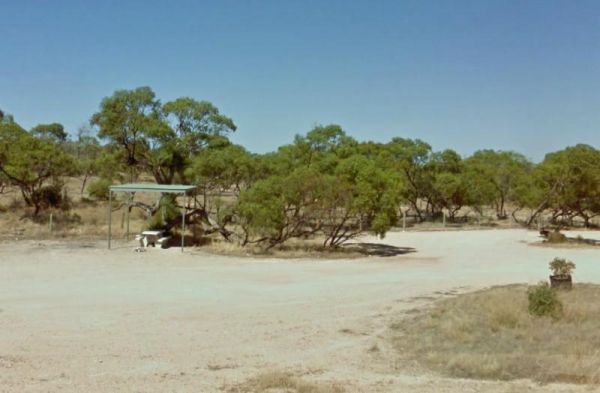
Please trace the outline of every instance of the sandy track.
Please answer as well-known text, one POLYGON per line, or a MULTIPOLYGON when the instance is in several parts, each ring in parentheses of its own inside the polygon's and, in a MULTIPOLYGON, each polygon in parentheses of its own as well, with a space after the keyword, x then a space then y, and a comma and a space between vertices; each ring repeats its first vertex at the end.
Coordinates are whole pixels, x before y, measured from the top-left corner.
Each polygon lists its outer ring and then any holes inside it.
MULTIPOLYGON (((577 262, 576 280, 600 283, 600 251, 592 249, 561 250, 529 246, 524 242, 536 240, 536 233, 519 230, 495 231, 390 233, 383 243, 415 248, 418 252, 387 258, 372 257, 356 260, 313 261, 222 257, 198 252, 181 253, 176 249, 133 253, 128 245, 108 252, 101 243, 18 242, 0 244, 0 392, 215 392, 268 370, 292 371, 311 381, 335 381, 355 392, 506 392, 591 391, 587 388, 567 385, 538 386, 524 380, 510 383, 453 380, 408 372, 406 365, 394 364, 394 354, 384 339, 388 325, 403 311, 424 304, 449 291, 465 291, 491 285, 515 282, 535 282, 547 276, 547 263, 553 256, 567 256, 577 262), (376 343, 378 352, 368 351, 376 343)), ((600 238, 599 233, 586 234, 600 238)))

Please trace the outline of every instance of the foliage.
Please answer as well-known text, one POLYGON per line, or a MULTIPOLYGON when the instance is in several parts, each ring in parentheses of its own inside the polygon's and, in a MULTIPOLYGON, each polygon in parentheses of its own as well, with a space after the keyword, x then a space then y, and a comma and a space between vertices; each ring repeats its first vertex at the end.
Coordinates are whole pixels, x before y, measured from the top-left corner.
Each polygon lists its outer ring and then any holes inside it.
POLYGON ((112 180, 104 178, 99 178, 89 184, 87 191, 89 196, 97 200, 108 200, 109 198, 110 187, 112 184, 112 180))
POLYGON ((566 259, 557 257, 552 260, 549 264, 549 268, 554 276, 561 276, 563 277, 570 276, 572 272, 576 266, 573 262, 566 259))
MULTIPOLYGON (((217 231, 228 239, 234 233, 243 245, 254 242, 270 247, 295 237, 323 236, 325 245, 334 247, 365 232, 382 236, 394 225, 400 209, 419 222, 435 219, 444 213, 452 220, 461 220, 474 211, 482 216, 486 207, 492 208, 500 220, 521 211, 530 212, 523 224, 531 225, 541 216, 550 214, 552 224, 558 228, 580 222, 587 226, 593 226, 592 219, 600 214, 600 151, 590 145, 578 145, 547 154, 542 163, 534 164, 518 153, 507 151, 481 150, 466 158, 452 150, 436 151, 424 141, 397 137, 386 143, 354 140, 337 124, 316 126, 304 135, 296 135, 293 142, 266 154, 253 154, 227 140, 237 128, 232 119, 224 115, 211 102, 182 97, 163 104, 149 86, 129 90, 118 90, 102 100, 98 111, 92 115, 89 126, 83 126, 72 140, 60 123, 41 124, 26 132, 10 115, 0 112, 0 193, 14 187, 19 189, 26 203, 38 212, 46 206, 39 190, 46 185, 57 184, 67 175, 81 178, 81 196, 90 177, 102 178, 89 188, 94 197, 104 199, 108 182, 136 181, 150 176, 159 184, 190 183, 197 184, 201 193, 190 212, 190 219, 200 219, 206 232, 217 231)), ((150 216, 156 216, 160 205, 135 202, 150 216)))
POLYGON ((30 133, 35 136, 41 138, 46 138, 52 140, 56 142, 66 142, 68 135, 65 131, 63 125, 59 123, 52 123, 50 124, 40 124, 34 127, 30 131, 30 133))
POLYGON ((517 153, 506 151, 481 150, 474 153, 471 157, 466 160, 466 164, 469 169, 469 175, 474 181, 477 190, 487 194, 482 200, 493 203, 498 218, 507 218, 506 205, 514 196, 517 185, 530 169, 532 165, 525 157, 517 153))
POLYGON ((219 146, 207 149, 201 154, 194 156, 186 172, 186 177, 195 184, 203 188, 204 195, 211 193, 221 194, 227 191, 231 190, 237 194, 254 182, 258 176, 256 159, 242 147, 237 145, 227 144, 224 146, 219 146))
POLYGON ((582 217, 586 226, 590 226, 590 219, 600 213, 600 151, 588 145, 577 145, 563 150, 547 154, 543 162, 535 167, 530 176, 521 178, 521 184, 518 188, 517 201, 521 206, 531 208, 533 212, 528 224, 529 224, 546 209, 551 209, 553 220, 559 224, 561 219, 569 221, 576 217, 582 217))
POLYGON ((152 139, 160 139, 164 134, 169 132, 168 128, 162 120, 160 103, 156 98, 154 92, 148 87, 142 87, 132 90, 118 90, 111 96, 103 99, 100 106, 100 111, 94 114, 91 119, 91 125, 98 127, 98 136, 123 149, 122 159, 130 171, 130 181, 134 179, 147 160, 147 153, 151 149, 152 139))
MULTIPOLYGON (((420 140, 414 140, 399 138, 393 138, 389 143, 385 145, 379 154, 385 161, 389 161, 397 171, 402 174, 406 185, 403 196, 421 221, 425 220, 425 213, 433 214, 432 205, 434 175, 430 163, 433 152, 430 145, 420 140), (426 201, 426 206, 424 210, 421 206, 421 201, 426 201)), ((371 145, 372 148, 377 145, 371 145)))
POLYGON ((552 231, 548 233, 547 240, 545 240, 549 243, 563 243, 567 242, 567 236, 562 233, 558 231, 552 231))
POLYGON ((38 214, 41 210, 51 205, 48 199, 49 194, 42 189, 49 183, 59 184, 62 176, 73 174, 73 159, 53 140, 45 138, 38 138, 26 132, 14 122, 8 124, 0 124, 0 172, 9 184, 19 188, 24 200, 28 206, 34 207, 34 216, 38 214))
POLYGON ((392 171, 380 168, 372 161, 360 155, 354 155, 340 161, 334 176, 329 178, 323 189, 324 193, 321 203, 319 217, 323 221, 322 230, 326 238, 324 244, 330 246, 336 246, 367 231, 382 237, 395 223, 397 216, 397 209, 400 202, 403 185, 399 175, 392 171))
POLYGON ((255 243, 265 244, 267 249, 295 237, 305 237, 315 233, 316 229, 311 224, 314 220, 314 215, 317 211, 316 206, 321 190, 320 184, 323 179, 311 169, 301 168, 286 176, 273 176, 258 181, 251 187, 241 193, 236 208, 243 233, 242 244, 255 243))
POLYGON ((103 169, 101 159, 105 152, 98 140, 89 128, 82 127, 78 131, 76 140, 72 141, 67 141, 64 145, 65 150, 75 159, 75 170, 82 179, 82 183, 80 193, 82 196, 89 178, 95 175, 103 174, 105 178, 113 178, 116 169, 115 161, 111 161, 109 165, 109 170, 103 169))
POLYGON ((70 207, 70 201, 68 197, 65 193, 64 185, 59 182, 55 182, 55 183, 42 186, 33 192, 32 199, 35 200, 41 211, 50 208, 59 208, 63 210, 68 210, 70 207))
POLYGON ((528 309, 530 314, 538 317, 549 316, 556 319, 560 317, 562 312, 562 304, 558 298, 557 292, 550 287, 547 282, 540 282, 538 285, 528 289, 528 309))
POLYGON ((269 248, 295 237, 306 237, 321 233, 325 236, 324 245, 334 247, 367 231, 382 236, 391 228, 397 217, 397 209, 401 199, 402 183, 399 174, 388 167, 377 165, 377 160, 371 160, 361 154, 356 142, 345 134, 338 125, 316 127, 305 136, 297 136, 293 145, 284 146, 275 154, 270 156, 266 171, 273 174, 258 180, 240 194, 237 211, 243 232, 242 243, 260 243, 269 248))
POLYGON ((193 155, 198 154, 208 145, 222 139, 227 133, 235 131, 236 127, 231 119, 219 113, 218 109, 208 102, 195 100, 190 98, 180 98, 162 105, 150 87, 141 87, 133 90, 119 90, 109 97, 104 98, 100 106, 100 111, 92 115, 91 124, 98 128, 98 136, 119 148, 123 153, 121 160, 130 170, 130 179, 134 179, 140 171, 148 170, 159 184, 170 184, 177 180, 185 183, 185 171, 193 155))

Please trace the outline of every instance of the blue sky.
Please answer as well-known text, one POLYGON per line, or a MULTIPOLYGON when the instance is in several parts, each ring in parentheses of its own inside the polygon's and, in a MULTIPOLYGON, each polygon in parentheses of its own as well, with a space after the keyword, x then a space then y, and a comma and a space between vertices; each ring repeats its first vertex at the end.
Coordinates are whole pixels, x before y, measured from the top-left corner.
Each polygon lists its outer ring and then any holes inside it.
POLYGON ((151 86, 163 102, 183 95, 208 100, 234 119, 239 128, 232 140, 255 152, 271 151, 317 124, 339 123, 349 134, 361 140, 386 141, 396 136, 424 139, 436 149, 452 148, 465 155, 481 148, 515 149, 538 161, 547 152, 580 142, 600 147, 600 1, 458 1, 164 1, 0 1, 0 107, 27 128, 42 122, 62 122, 72 133, 96 111, 101 100, 117 89, 151 86))

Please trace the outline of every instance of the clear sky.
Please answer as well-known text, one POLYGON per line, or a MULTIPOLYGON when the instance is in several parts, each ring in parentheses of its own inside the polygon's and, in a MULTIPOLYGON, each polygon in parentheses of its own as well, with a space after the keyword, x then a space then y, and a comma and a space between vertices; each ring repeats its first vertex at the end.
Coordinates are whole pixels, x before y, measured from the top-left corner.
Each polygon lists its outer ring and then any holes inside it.
POLYGON ((211 101, 239 125, 233 140, 256 152, 271 151, 317 124, 339 123, 349 134, 361 140, 386 141, 396 136, 425 139, 436 149, 452 148, 465 155, 481 148, 514 149, 537 161, 547 152, 580 142, 600 147, 600 1, 567 0, 379 1, 226 1, 61 1, 0 0, 0 107, 27 128, 42 122, 62 122, 71 133, 87 121, 102 99, 117 89, 151 86, 163 102, 183 95, 211 101))

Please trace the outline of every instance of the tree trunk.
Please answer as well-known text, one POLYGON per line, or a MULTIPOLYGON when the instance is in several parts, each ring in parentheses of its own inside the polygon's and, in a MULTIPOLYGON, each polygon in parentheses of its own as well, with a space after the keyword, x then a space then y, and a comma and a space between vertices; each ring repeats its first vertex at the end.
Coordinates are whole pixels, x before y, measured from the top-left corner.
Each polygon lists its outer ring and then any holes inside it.
POLYGON ((83 197, 83 195, 87 181, 89 177, 90 176, 86 173, 84 176, 82 184, 80 191, 80 197, 83 197))

